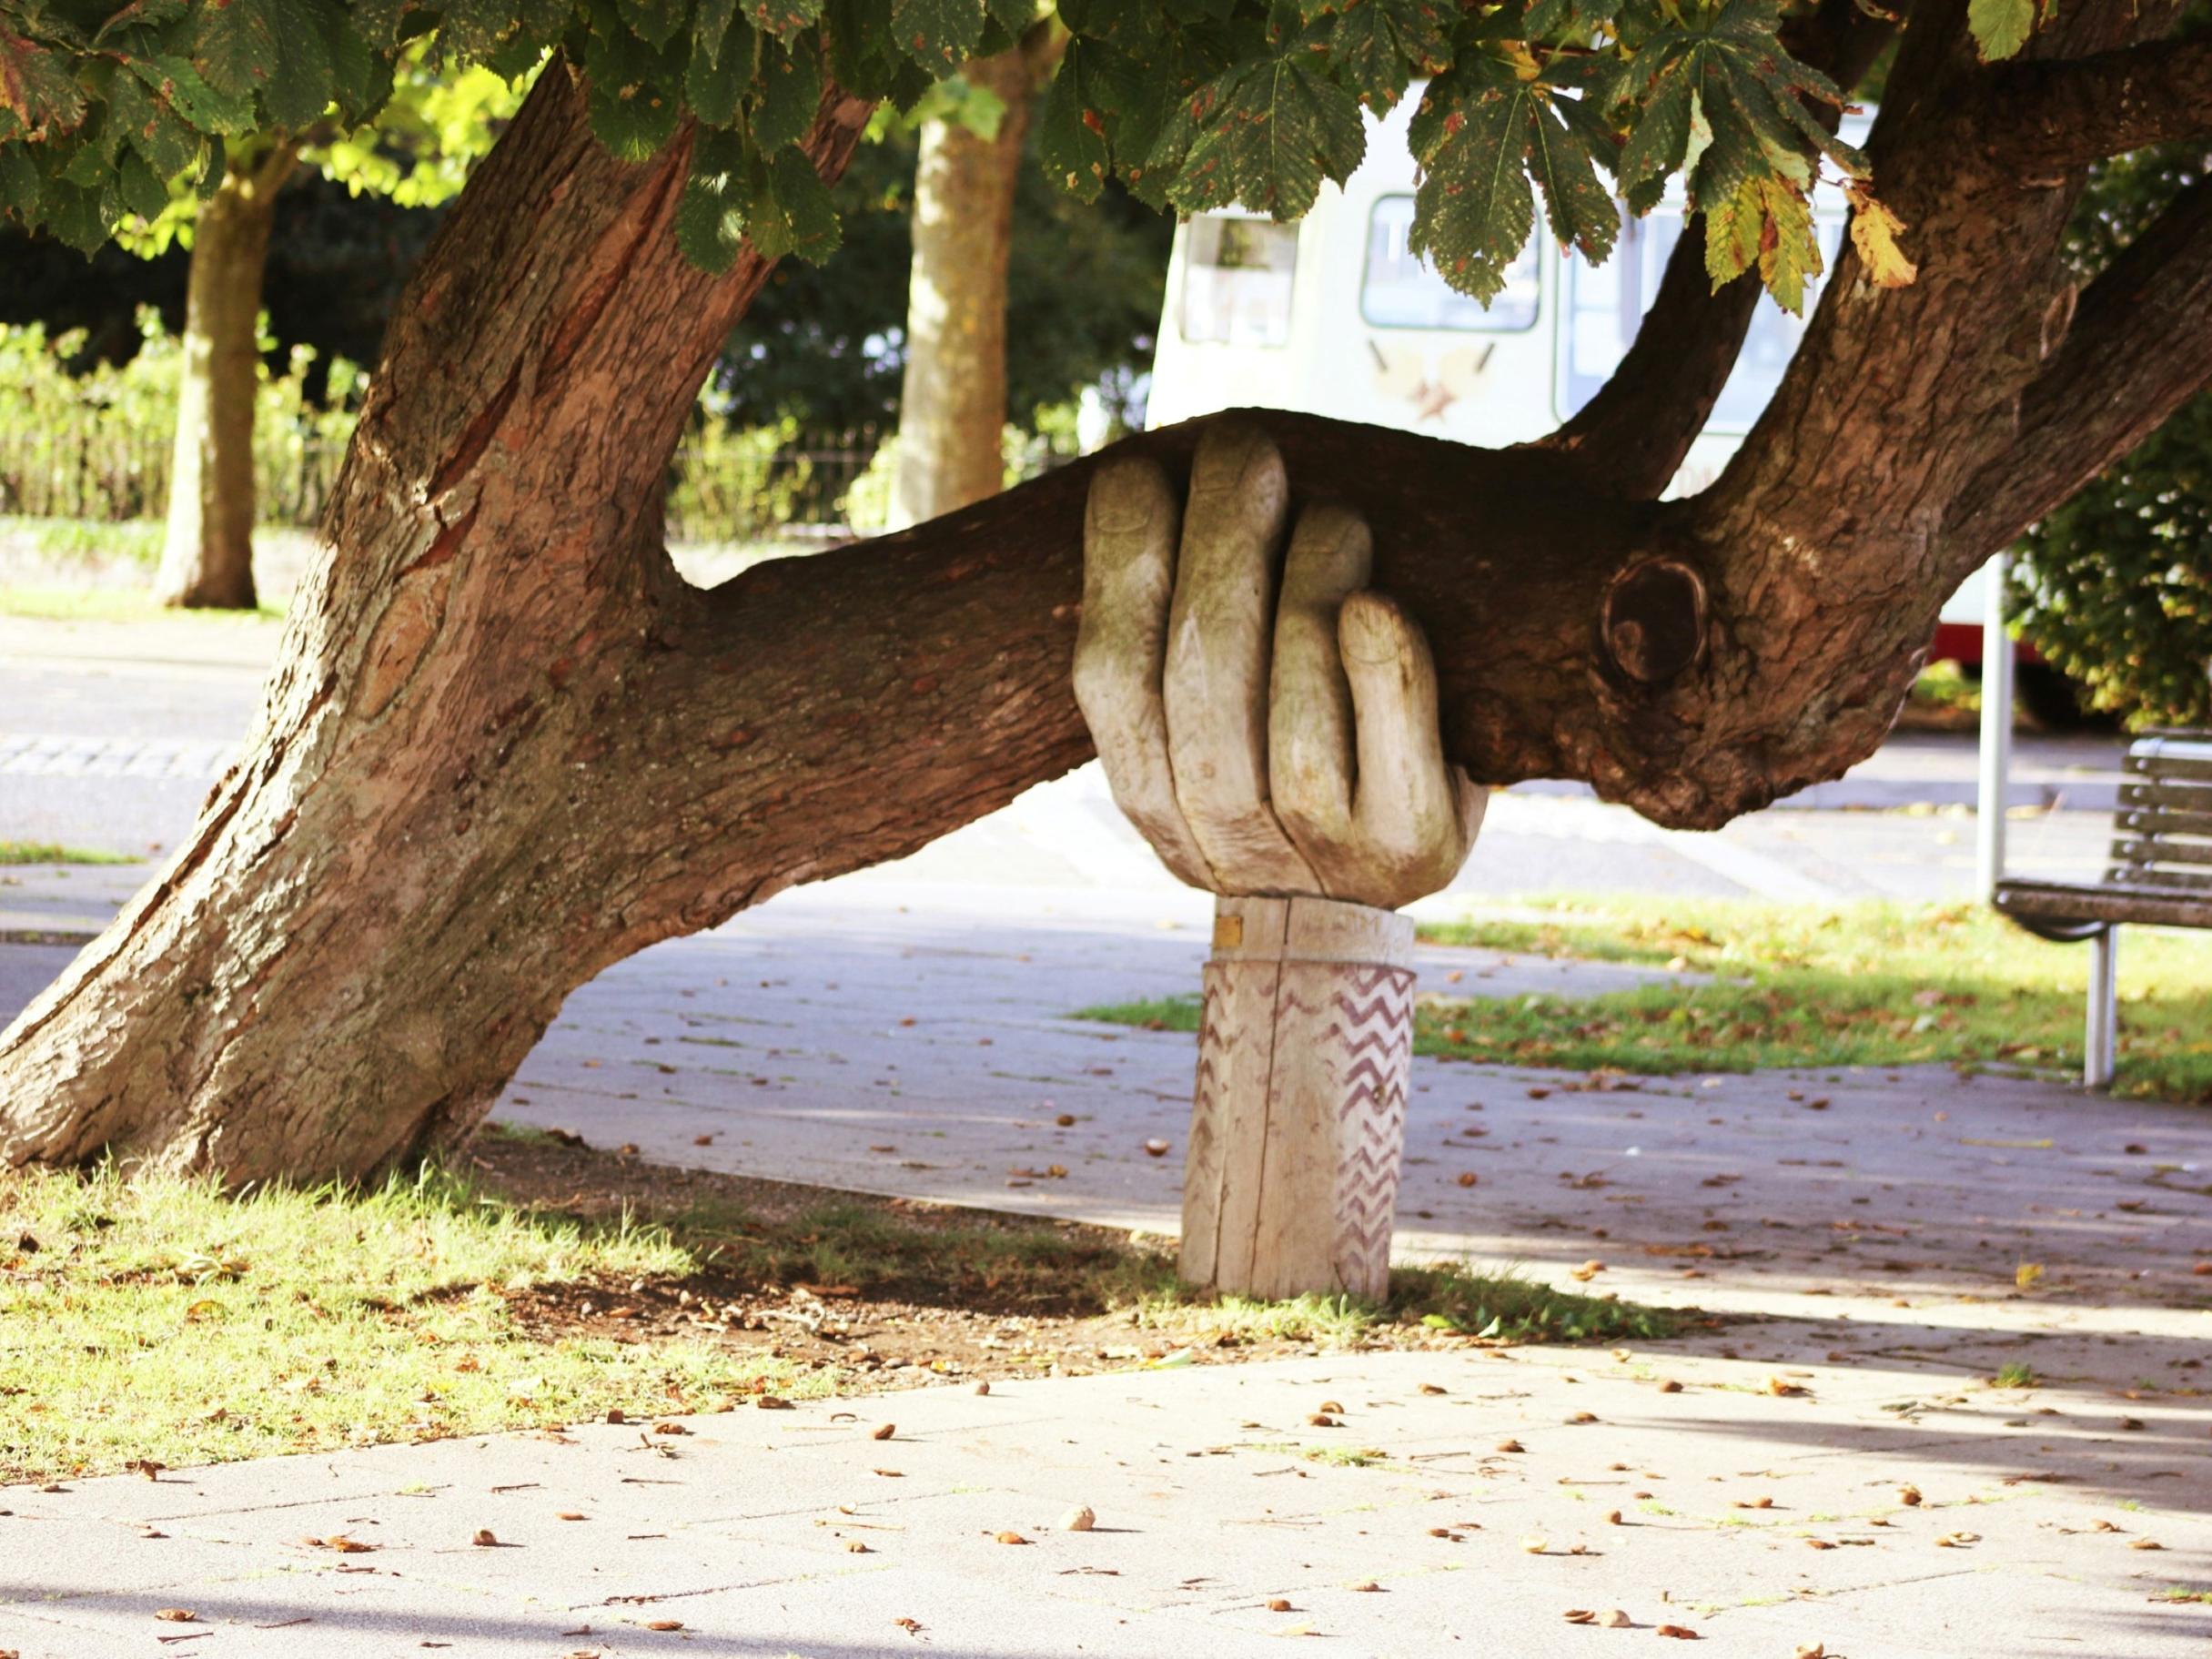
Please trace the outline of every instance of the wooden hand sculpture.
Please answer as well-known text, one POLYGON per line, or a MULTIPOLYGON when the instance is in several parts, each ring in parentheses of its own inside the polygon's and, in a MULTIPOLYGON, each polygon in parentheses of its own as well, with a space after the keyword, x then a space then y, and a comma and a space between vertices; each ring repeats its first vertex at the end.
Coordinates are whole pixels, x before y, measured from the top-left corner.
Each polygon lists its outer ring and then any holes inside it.
POLYGON ((1229 427, 1200 440, 1184 511, 1157 465, 1135 457, 1106 463, 1092 481, 1086 524, 1085 598, 1074 672, 1076 692, 1116 801, 1176 875, 1217 895, 1213 958, 1207 966, 1197 1086, 1186 1166, 1181 1272, 1193 1282, 1268 1298, 1338 1290, 1384 1297, 1410 1060, 1413 926, 1394 908, 1447 885, 1463 864, 1480 821, 1484 797, 1441 754, 1433 664, 1422 633, 1391 601, 1366 590, 1372 549, 1365 521, 1344 506, 1310 505, 1299 514, 1276 578, 1289 493, 1280 456, 1264 433, 1229 427))
POLYGON ((1289 492, 1281 459, 1263 432, 1235 428, 1208 432, 1196 454, 1186 511, 1179 513, 1167 478, 1151 461, 1131 457, 1103 465, 1091 484, 1086 530, 1085 596, 1074 671, 1076 693, 1116 801, 1177 876, 1222 895, 1318 895, 1390 910, 1446 885, 1466 860, 1485 799, 1441 754, 1433 662, 1419 629, 1389 599, 1367 591, 1372 550, 1365 521, 1345 506, 1310 505, 1300 513, 1276 577, 1289 492))

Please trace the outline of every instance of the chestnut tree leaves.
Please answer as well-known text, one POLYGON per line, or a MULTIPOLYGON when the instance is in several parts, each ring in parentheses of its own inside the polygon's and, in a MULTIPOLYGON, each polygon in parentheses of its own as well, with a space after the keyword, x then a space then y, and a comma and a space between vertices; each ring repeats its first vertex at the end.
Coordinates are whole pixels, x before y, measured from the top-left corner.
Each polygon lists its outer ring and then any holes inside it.
MULTIPOLYGON (((1820 260, 1809 205, 1821 173, 1847 184, 1867 228, 1855 241, 1883 282, 1911 279, 1897 223, 1869 194, 1865 161, 1830 135, 1843 94, 1782 46, 1776 0, 1519 0, 1472 7, 1432 0, 1059 0, 1056 21, 1071 36, 1039 129, 1045 170, 1084 197, 1115 177, 1149 203, 1187 212, 1231 207, 1293 218, 1361 161, 1369 114, 1385 114, 1424 80, 1412 136, 1421 172, 1413 237, 1450 283, 1487 298, 1534 230, 1539 195, 1550 234, 1594 260, 1609 253, 1625 212, 1648 213, 1678 177, 1688 212, 1705 216, 1709 267, 1717 283, 1752 270, 1783 305, 1797 305, 1820 260)), ((973 55, 1005 50, 1040 18, 1034 0, 0 0, 0 214, 91 248, 181 180, 212 187, 226 141, 276 133, 348 131, 374 119, 391 95, 394 57, 428 39, 438 62, 520 76, 556 50, 590 79, 594 130, 614 154, 638 160, 658 152, 690 117, 700 126, 680 223, 685 251, 703 267, 725 266, 748 237, 764 252, 822 258, 837 245, 837 217, 802 147, 827 85, 907 107, 973 55)), ((1973 28, 1985 56, 2018 50, 2037 0, 1973 0, 1973 28)))

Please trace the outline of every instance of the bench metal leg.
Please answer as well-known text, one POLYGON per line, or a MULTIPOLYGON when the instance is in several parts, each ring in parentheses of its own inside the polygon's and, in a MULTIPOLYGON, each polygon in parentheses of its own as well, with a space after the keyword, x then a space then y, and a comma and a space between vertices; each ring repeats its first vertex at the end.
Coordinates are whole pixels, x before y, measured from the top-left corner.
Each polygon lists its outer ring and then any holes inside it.
POLYGON ((2084 1082, 2090 1087, 2105 1087, 2112 1082, 2116 1068, 2117 1022, 2116 955, 2119 928, 2110 925, 2094 938, 2087 996, 2084 1082))

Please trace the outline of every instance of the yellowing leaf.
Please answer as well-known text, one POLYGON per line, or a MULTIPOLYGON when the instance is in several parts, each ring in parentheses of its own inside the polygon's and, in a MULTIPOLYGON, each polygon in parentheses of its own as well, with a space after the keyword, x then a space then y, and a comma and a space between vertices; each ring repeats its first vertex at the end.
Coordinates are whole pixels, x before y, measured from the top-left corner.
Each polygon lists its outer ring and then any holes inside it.
POLYGON ((1916 278, 1917 266, 1904 255, 1894 238, 1906 228, 1887 207, 1870 194, 1855 190, 1850 193, 1854 208, 1849 228, 1853 242, 1871 280, 1878 287, 1895 288, 1910 285, 1916 278))
POLYGON ((2017 1288, 2023 1290, 2030 1290, 2045 1275, 2045 1269, 2041 1264, 2022 1262, 2015 1269, 2015 1283, 2017 1288))

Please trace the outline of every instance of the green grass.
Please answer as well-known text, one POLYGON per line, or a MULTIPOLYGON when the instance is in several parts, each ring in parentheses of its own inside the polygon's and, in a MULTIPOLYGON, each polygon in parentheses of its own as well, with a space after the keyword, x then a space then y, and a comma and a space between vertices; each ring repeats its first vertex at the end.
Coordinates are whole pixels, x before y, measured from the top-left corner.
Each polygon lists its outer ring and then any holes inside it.
POLYGON ((1432 1267, 1399 1267, 1391 1270, 1389 1300, 1380 1304, 1354 1297, 1310 1295, 1272 1303, 1235 1296, 1199 1299, 1170 1281, 1146 1297, 1137 1307, 1139 1322, 1189 1342, 1306 1341, 1327 1347, 1351 1347, 1388 1324, 1411 1322, 1433 1329, 1510 1342, 1621 1340, 1629 1338, 1657 1339, 1674 1333, 1682 1320, 1669 1310, 1553 1290, 1514 1271, 1483 1274, 1449 1263, 1432 1267))
POLYGON ((2042 1380, 2029 1364, 2016 1361, 2007 1362, 2000 1368, 1992 1381, 1991 1387, 2007 1390, 2029 1390, 2040 1386, 2042 1380))
POLYGON ((128 864, 137 862, 126 855, 45 842, 29 842, 0 839, 0 865, 103 865, 128 864))
POLYGON ((282 620, 286 607, 267 602, 255 610, 186 610, 165 607, 153 601, 144 590, 133 587, 85 587, 0 585, 0 615, 45 621, 136 622, 183 619, 203 625, 254 626, 282 620))
MULTIPOLYGON (((1660 1074, 1944 1062, 2078 1072, 2088 950, 2035 939, 1979 905, 1860 903, 1833 906, 1626 896, 1537 898, 1516 906, 1539 915, 1423 928, 1424 939, 1520 954, 1626 963, 1712 976, 1706 983, 1678 978, 1600 996, 1473 1000, 1428 996, 1417 1009, 1416 1052, 1445 1058, 1660 1074)), ((2212 1100, 2212 938, 2201 933, 2133 927, 2123 950, 2119 1093, 2183 1100, 2212 1100)), ((1167 1029, 1196 1030, 1197 997, 1086 1008, 1079 1017, 1167 1029)))
POLYGON ((687 1340, 632 1344, 594 1340, 532 1340, 519 1328, 499 1288, 686 1273, 693 1261, 665 1230, 622 1226, 591 1229, 530 1216, 439 1175, 361 1194, 266 1189, 237 1200, 201 1182, 24 1170, 0 1176, 0 1482, 111 1472, 140 1459, 175 1466, 392 1440, 412 1440, 577 1421, 618 1404, 642 1412, 702 1409, 763 1377, 781 1393, 826 1388, 777 1361, 738 1358, 687 1340))

